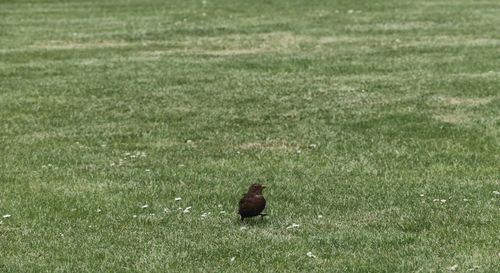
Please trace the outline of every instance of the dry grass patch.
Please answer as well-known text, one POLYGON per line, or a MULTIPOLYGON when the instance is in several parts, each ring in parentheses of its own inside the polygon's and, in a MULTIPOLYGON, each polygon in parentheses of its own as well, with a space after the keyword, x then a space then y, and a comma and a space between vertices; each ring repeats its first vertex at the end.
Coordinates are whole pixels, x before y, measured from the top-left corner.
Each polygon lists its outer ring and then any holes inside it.
POLYGON ((443 104, 445 105, 454 106, 475 106, 487 104, 494 100, 496 98, 494 97, 473 98, 446 97, 438 97, 438 101, 443 104))
POLYGON ((310 37, 301 35, 295 35, 291 33, 284 32, 270 33, 255 35, 228 35, 213 37, 202 38, 196 37, 190 37, 175 45, 180 48, 160 50, 150 51, 144 51, 140 53, 143 56, 153 58, 159 58, 164 55, 200 55, 223 56, 252 55, 277 52, 289 51, 293 49, 297 49, 299 44, 302 42, 313 40, 310 37))
POLYGON ((467 110, 465 110, 469 107, 473 107, 485 105, 493 101, 496 97, 469 98, 450 97, 444 96, 440 96, 434 99, 438 106, 442 106, 459 107, 451 113, 440 113, 434 115, 434 119, 443 122, 453 124, 463 124, 472 122, 474 114, 467 110))
POLYGON ((415 29, 422 30, 427 30, 435 28, 437 25, 436 23, 420 22, 403 22, 405 23, 397 22, 385 22, 387 23, 366 24, 362 24, 350 25, 346 27, 348 30, 361 32, 378 31, 404 31, 417 30, 415 29))
POLYGON ((461 113, 460 114, 456 113, 452 114, 442 114, 434 115, 434 119, 441 122, 452 124, 462 124, 470 122, 470 117, 465 114, 461 113))
POLYGON ((31 49, 45 49, 49 50, 72 49, 81 49, 104 48, 115 48, 131 46, 137 45, 137 43, 130 43, 121 41, 103 40, 98 40, 100 41, 86 42, 82 43, 78 42, 53 41, 41 43, 36 43, 30 46, 31 49))
POLYGON ((448 36, 442 35, 444 36, 429 36, 419 37, 412 41, 404 42, 401 44, 405 46, 420 47, 430 47, 441 46, 445 47, 456 46, 481 47, 497 46, 500 45, 500 39, 488 38, 476 38, 462 37, 448 36))
POLYGON ((244 35, 240 34, 201 38, 199 37, 188 37, 173 44, 168 41, 153 41, 131 42, 108 40, 98 40, 86 42, 73 42, 54 40, 43 42, 35 43, 29 46, 28 49, 60 50, 81 49, 110 48, 118 48, 140 46, 146 48, 149 46, 175 46, 175 48, 157 49, 151 51, 145 50, 138 52, 136 59, 146 61, 159 59, 164 55, 200 55, 223 56, 254 55, 268 53, 287 53, 300 50, 303 45, 315 46, 316 49, 323 49, 337 43, 349 43, 356 42, 356 39, 346 36, 318 36, 295 34, 291 32, 274 32, 254 35, 244 35))
MULTIPOLYGON (((355 41, 352 37, 341 36, 337 37, 333 36, 325 36, 317 37, 309 35, 302 35, 289 32, 275 32, 253 35, 245 35, 237 34, 203 38, 195 37, 189 37, 179 43, 175 44, 177 48, 161 50, 148 51, 144 51, 140 53, 143 57, 157 59, 164 55, 199 55, 222 56, 253 55, 268 53, 287 53, 300 50, 303 45, 312 45, 318 48, 323 48, 335 43, 349 43, 355 41)), ((150 44, 162 45, 167 44, 162 42, 153 42, 150 44)))
POLYGON ((299 146, 288 143, 278 143, 268 142, 264 143, 256 142, 248 142, 250 143, 245 143, 240 145, 239 148, 243 150, 260 150, 281 151, 295 151, 299 150, 299 146))

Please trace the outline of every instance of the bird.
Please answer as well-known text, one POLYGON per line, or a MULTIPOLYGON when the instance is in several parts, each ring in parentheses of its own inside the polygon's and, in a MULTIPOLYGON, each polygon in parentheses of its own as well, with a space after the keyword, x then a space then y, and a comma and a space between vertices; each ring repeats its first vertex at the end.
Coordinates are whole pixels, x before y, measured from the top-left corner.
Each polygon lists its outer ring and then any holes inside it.
POLYGON ((259 183, 253 183, 249 188, 248 192, 240 199, 239 204, 239 214, 242 222, 246 218, 257 216, 261 215, 261 218, 268 214, 262 213, 266 205, 266 201, 262 193, 262 190, 267 187, 259 183))

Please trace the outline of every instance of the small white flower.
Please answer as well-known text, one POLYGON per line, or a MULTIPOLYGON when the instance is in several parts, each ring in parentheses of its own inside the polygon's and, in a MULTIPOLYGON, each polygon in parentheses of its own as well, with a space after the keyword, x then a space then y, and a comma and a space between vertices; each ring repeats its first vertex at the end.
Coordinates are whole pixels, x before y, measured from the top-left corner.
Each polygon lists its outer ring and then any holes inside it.
POLYGON ((346 12, 349 14, 351 14, 355 11, 351 9, 346 12))
POLYGON ((151 170, 149 169, 144 170, 147 172, 151 172, 151 170))
POLYGON ((217 206, 218 208, 222 208, 224 206, 222 204, 218 204, 217 206))
POLYGON ((239 228, 241 229, 239 230, 245 230, 249 228, 245 226, 243 226, 239 228))
POLYGON ((323 218, 323 215, 318 215, 319 220, 320 219, 323 218))
POLYGON ((234 262, 235 261, 235 257, 231 257, 230 260, 230 262, 234 262))
POLYGON ((102 210, 98 208, 96 211, 98 213, 100 213, 102 210))
POLYGON ((458 269, 458 265, 456 264, 448 268, 449 271, 456 271, 458 269))
POLYGON ((131 217, 136 218, 137 218, 137 215, 134 215, 131 217))
POLYGON ((164 213, 169 213, 172 211, 168 208, 164 208, 163 212, 164 210, 164 213))
POLYGON ((439 202, 441 200, 439 199, 433 199, 433 202, 439 202))
POLYGON ((444 199, 441 199, 440 202, 442 203, 444 203, 448 200, 444 199))
POLYGON ((420 197, 424 197, 425 195, 424 194, 420 194, 420 197))
POLYGON ((12 216, 9 214, 5 214, 7 215, 3 215, 3 218, 9 218, 12 216))
POLYGON ((310 251, 306 253, 307 256, 311 258, 316 258, 316 256, 310 251))
POLYGON ((313 149, 317 147, 317 144, 311 144, 310 143, 309 148, 313 149))
POLYGON ((204 218, 208 217, 211 213, 212 212, 206 212, 202 214, 201 217, 204 218))
POLYGON ((286 229, 291 229, 300 227, 300 225, 295 223, 293 223, 293 224, 287 227, 286 229))
POLYGON ((188 144, 192 144, 194 142, 191 140, 187 140, 186 143, 188 144))
POLYGON ((190 206, 188 207, 186 207, 183 211, 183 213, 189 213, 192 211, 190 211, 192 207, 190 206))
POLYGON ((493 191, 493 194, 498 195, 500 195, 500 192, 498 191, 493 191))
POLYGON ((220 214, 226 214, 226 211, 220 211, 220 214))
POLYGON ((177 197, 173 200, 178 201, 182 200, 182 198, 181 197, 177 197))
POLYGON ((145 209, 149 207, 149 205, 147 204, 145 204, 140 207, 143 209, 145 209))

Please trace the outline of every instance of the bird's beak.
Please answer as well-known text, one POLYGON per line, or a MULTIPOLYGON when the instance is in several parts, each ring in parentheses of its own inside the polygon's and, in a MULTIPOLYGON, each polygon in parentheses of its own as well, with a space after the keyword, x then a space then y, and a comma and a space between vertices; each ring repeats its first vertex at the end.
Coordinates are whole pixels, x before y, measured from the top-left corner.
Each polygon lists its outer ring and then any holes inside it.
POLYGON ((267 187, 266 185, 262 185, 263 190, 264 188, 268 188, 267 187))

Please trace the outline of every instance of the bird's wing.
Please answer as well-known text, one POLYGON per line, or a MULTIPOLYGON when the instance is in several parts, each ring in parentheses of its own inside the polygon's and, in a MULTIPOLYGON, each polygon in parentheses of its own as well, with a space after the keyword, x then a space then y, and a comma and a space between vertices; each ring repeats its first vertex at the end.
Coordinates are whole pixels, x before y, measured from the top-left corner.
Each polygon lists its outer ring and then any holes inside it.
POLYGON ((239 203, 240 207, 244 207, 248 206, 249 202, 250 204, 251 199, 246 196, 246 194, 243 195, 244 197, 240 199, 239 203))

